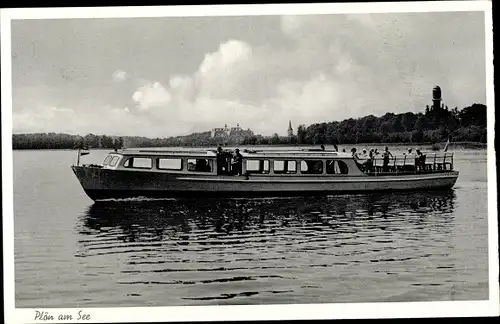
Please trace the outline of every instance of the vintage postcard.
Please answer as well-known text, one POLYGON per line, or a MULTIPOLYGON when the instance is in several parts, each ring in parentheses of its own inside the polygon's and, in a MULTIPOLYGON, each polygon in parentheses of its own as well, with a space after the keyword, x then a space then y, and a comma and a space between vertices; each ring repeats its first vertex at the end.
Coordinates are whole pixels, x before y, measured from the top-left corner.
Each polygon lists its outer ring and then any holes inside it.
POLYGON ((494 119, 492 10, 490 1, 437 1, 431 2, 285 4, 1 9, 2 169, 5 319, 8 323, 221 321, 499 316, 497 198, 494 141, 494 119))

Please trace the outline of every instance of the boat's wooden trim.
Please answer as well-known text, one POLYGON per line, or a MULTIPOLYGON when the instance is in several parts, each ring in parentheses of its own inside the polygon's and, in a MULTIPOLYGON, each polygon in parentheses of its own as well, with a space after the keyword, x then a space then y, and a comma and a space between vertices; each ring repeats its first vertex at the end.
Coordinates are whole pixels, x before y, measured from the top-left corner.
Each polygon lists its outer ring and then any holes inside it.
POLYGON ((269 177, 265 179, 252 179, 251 177, 239 176, 234 176, 233 178, 223 177, 212 177, 208 178, 194 177, 178 177, 177 180, 184 181, 211 182, 217 182, 266 183, 298 183, 302 184, 313 183, 348 183, 371 182, 411 181, 416 181, 440 179, 453 179, 458 177, 458 171, 452 171, 450 172, 435 173, 410 177, 407 175, 390 175, 377 177, 365 176, 342 175, 337 176, 325 177, 322 179, 287 179, 279 177, 269 177))

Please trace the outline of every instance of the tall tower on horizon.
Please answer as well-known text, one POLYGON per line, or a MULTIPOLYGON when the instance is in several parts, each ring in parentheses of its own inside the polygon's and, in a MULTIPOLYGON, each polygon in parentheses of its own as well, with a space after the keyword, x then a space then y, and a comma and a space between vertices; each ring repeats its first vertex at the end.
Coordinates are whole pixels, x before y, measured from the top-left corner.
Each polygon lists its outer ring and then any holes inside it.
POLYGON ((442 98, 441 88, 439 86, 435 86, 432 93, 433 95, 433 103, 432 110, 437 110, 437 109, 441 108, 441 104, 442 98))
POLYGON ((289 120, 289 124, 287 132, 288 136, 291 137, 293 136, 293 129, 291 124, 291 120, 289 120))

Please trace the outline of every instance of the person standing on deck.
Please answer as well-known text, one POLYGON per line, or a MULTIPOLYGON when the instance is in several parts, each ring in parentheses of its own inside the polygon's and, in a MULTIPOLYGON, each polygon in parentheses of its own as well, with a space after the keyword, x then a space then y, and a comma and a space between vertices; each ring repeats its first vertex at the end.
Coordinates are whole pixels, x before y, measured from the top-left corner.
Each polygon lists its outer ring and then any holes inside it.
POLYGON ((388 172, 389 170, 389 158, 393 156, 390 151, 389 152, 387 145, 383 153, 383 172, 388 172))
POLYGON ((375 157, 374 150, 372 147, 369 152, 369 156, 367 160, 364 164, 365 166, 365 170, 369 172, 371 172, 373 171, 374 159, 375 157))
POLYGON ((222 150, 222 147, 219 143, 219 145, 217 148, 217 173, 220 174, 224 172, 226 172, 227 166, 227 162, 222 150))
POLYGON ((413 152, 412 148, 408 148, 407 153, 404 153, 405 157, 405 161, 403 166, 403 170, 406 171, 413 171, 417 169, 418 165, 417 166, 416 154, 414 153, 413 152), (413 164, 412 161, 412 160, 414 160, 413 164))
POLYGON ((415 164, 417 172, 418 171, 423 171, 425 168, 425 157, 422 153, 420 149, 417 149, 416 152, 415 164))
POLYGON ((241 175, 242 173, 242 158, 243 158, 240 152, 239 153, 239 149, 236 149, 234 154, 233 157, 232 165, 232 170, 234 174, 241 175))

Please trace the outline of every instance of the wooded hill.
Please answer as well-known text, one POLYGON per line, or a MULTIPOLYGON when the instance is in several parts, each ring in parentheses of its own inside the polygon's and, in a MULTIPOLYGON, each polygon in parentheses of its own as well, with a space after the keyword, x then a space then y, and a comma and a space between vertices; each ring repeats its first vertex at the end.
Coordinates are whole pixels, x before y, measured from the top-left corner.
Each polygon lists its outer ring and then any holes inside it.
POLYGON ((84 136, 64 134, 48 133, 13 134, 13 149, 72 149, 80 147, 97 148, 142 147, 195 146, 238 145, 267 145, 338 144, 377 143, 436 143, 446 141, 449 137, 452 142, 473 142, 486 143, 487 134, 486 127, 486 105, 476 103, 460 110, 456 107, 450 111, 448 107, 433 109, 427 106, 424 112, 420 113, 409 112, 400 114, 388 113, 380 117, 371 115, 356 119, 351 118, 338 122, 318 123, 307 126, 299 124, 296 134, 290 137, 286 136, 280 136, 276 133, 272 136, 253 135, 250 131, 237 140, 231 138, 224 144, 220 139, 211 137, 211 132, 194 133, 189 135, 165 138, 153 138, 130 136, 113 136, 89 134, 84 136))

